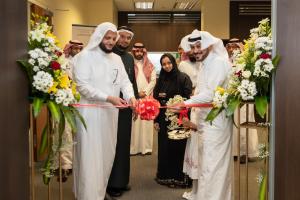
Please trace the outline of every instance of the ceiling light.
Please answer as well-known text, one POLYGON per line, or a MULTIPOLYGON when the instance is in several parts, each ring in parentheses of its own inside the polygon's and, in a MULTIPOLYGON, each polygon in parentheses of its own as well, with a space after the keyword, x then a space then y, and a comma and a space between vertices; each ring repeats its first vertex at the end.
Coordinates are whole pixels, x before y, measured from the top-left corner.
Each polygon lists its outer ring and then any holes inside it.
POLYGON ((138 9, 152 9, 153 8, 153 4, 155 3, 151 2, 135 2, 135 8, 138 9))
POLYGON ((186 14, 182 13, 174 13, 173 16, 186 16, 186 14))
POLYGON ((194 7, 198 0, 194 0, 188 1, 187 1, 180 0, 176 1, 173 7, 173 9, 184 10, 190 10, 194 7))

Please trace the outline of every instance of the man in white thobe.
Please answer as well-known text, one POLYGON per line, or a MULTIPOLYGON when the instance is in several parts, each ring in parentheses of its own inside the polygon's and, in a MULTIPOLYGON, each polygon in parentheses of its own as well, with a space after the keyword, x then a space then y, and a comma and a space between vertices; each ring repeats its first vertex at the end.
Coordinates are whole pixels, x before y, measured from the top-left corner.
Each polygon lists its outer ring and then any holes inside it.
POLYGON ((87 131, 80 122, 78 125, 78 131, 76 135, 76 140, 74 162, 74 189, 77 200, 103 200, 105 196, 107 184, 113 163, 115 154, 117 135, 118 113, 118 109, 113 106, 126 106, 128 102, 134 105, 135 101, 132 85, 127 76, 124 66, 120 57, 112 52, 118 36, 116 26, 107 22, 98 25, 91 37, 89 42, 82 52, 77 55, 73 74, 77 84, 77 88, 81 95, 80 104, 98 104, 106 107, 80 107, 79 111, 85 120, 87 127, 87 131), (119 97, 120 91, 123 93, 124 100, 119 97))
MULTIPOLYGON (((232 123, 231 119, 226 117, 225 112, 220 113, 211 124, 205 121, 205 119, 211 108, 200 108, 199 115, 199 120, 197 125, 198 131, 201 136, 201 142, 199 145, 199 156, 200 157, 198 164, 198 188, 195 200, 232 200, 232 172, 233 167, 232 156, 232 123)), ((204 103, 208 103, 212 102, 214 96, 214 92, 217 86, 225 87, 227 83, 227 78, 230 72, 231 68, 226 50, 221 40, 204 31, 194 30, 187 39, 193 53, 198 62, 202 62, 202 66, 200 70, 197 85, 199 93, 184 102, 185 104, 204 103)))
MULTIPOLYGON (((143 98, 151 96, 156 82, 156 73, 153 65, 148 58, 146 49, 142 43, 135 43, 133 47, 132 51, 134 58, 135 68, 135 72, 139 98, 143 98)), ((154 124, 153 120, 150 121, 142 120, 138 117, 132 124, 131 145, 130 151, 131 155, 139 154, 140 153, 144 155, 152 153, 153 143, 153 138, 154 124)))
MULTIPOLYGON (((192 186, 192 190, 189 192, 184 192, 182 197, 186 199, 190 200, 194 199, 197 192, 197 188, 198 186, 197 182, 198 178, 198 168, 199 158, 198 154, 199 144, 201 136, 197 131, 196 127, 194 131, 193 129, 191 135, 187 140, 184 158, 183 168, 183 172, 189 176, 193 181, 192 186)), ((188 59, 180 62, 178 69, 183 72, 187 74, 190 78, 192 82, 193 86, 193 95, 197 95, 199 92, 197 85, 199 75, 199 71, 201 67, 201 62, 197 62, 191 50, 189 42, 188 44, 188 39, 190 35, 186 35, 188 36, 183 37, 180 44, 184 52, 183 53, 188 56, 188 59)), ((187 126, 190 126, 198 123, 199 119, 198 119, 200 108, 192 108, 190 115, 190 124, 187 126)), ((186 117, 183 121, 183 125, 186 126, 186 117)))
POLYGON ((186 73, 190 78, 192 82, 193 86, 193 93, 197 83, 198 74, 201 64, 201 62, 196 62, 196 60, 192 53, 189 45, 186 41, 186 37, 190 36, 188 35, 183 38, 182 38, 180 46, 182 47, 183 53, 184 54, 187 56, 187 59, 181 61, 178 66, 178 69, 182 72, 186 73))

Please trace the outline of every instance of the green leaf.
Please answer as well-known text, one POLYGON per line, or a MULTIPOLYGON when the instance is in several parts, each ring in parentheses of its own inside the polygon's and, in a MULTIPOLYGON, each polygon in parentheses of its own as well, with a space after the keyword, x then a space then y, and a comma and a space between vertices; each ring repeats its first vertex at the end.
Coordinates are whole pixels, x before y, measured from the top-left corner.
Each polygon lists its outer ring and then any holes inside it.
POLYGON ((75 115, 68 107, 62 107, 62 110, 66 119, 67 119, 68 124, 70 125, 73 132, 77 132, 77 128, 76 124, 75 115))
POLYGON ((281 56, 277 55, 272 59, 272 62, 275 67, 278 66, 278 65, 280 61, 280 57, 281 56))
POLYGON ((72 111, 79 119, 87 131, 87 126, 84 119, 77 109, 73 107, 70 107, 70 108, 72 111))
POLYGON ((61 112, 58 104, 57 104, 53 101, 48 101, 48 107, 53 118, 56 122, 59 122, 61 118, 61 112))
MULTIPOLYGON (((51 163, 50 161, 51 151, 48 156, 46 161, 45 161, 43 169, 45 170, 44 173, 50 173, 50 169, 51 163)), ((45 185, 48 185, 50 181, 50 177, 48 177, 45 175, 43 175, 43 181, 45 185)))
POLYGON ((221 108, 214 108, 210 111, 206 117, 205 121, 209 121, 211 124, 212 122, 217 116, 224 108, 223 107, 221 108))
POLYGON ((42 155, 44 153, 48 146, 48 135, 47 133, 48 125, 47 123, 43 129, 42 133, 40 146, 38 152, 39 155, 42 155))
POLYGON ((267 183, 267 176, 265 175, 264 174, 263 179, 260 185, 259 192, 259 200, 264 200, 266 199, 266 195, 267 187, 266 189, 267 183))
POLYGON ((236 98, 232 99, 231 98, 228 104, 228 107, 226 109, 226 115, 227 117, 233 115, 237 107, 240 103, 241 102, 240 99, 236 98))
POLYGON ((65 118, 62 116, 60 119, 58 126, 59 130, 58 128, 59 133, 58 131, 59 135, 59 142, 57 151, 58 150, 59 150, 62 144, 62 135, 64 134, 65 126, 65 118))
POLYGON ((267 96, 256 96, 255 99, 255 105, 257 113, 258 113, 263 119, 267 111, 267 106, 268 102, 267 100, 267 96))
POLYGON ((48 185, 50 181, 50 178, 44 175, 43 176, 43 183, 46 185, 48 185))
POLYGON ((38 116, 41 110, 43 103, 43 99, 36 97, 34 97, 33 102, 33 113, 35 118, 38 116))

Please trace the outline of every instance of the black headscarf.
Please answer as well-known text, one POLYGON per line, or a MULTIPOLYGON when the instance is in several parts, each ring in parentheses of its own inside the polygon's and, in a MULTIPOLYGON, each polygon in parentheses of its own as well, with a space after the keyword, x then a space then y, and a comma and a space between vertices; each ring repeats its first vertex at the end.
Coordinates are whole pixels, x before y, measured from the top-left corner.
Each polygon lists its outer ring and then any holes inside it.
POLYGON ((176 78, 179 72, 178 67, 176 61, 176 60, 173 55, 169 53, 166 53, 161 56, 160 61, 161 67, 162 65, 162 60, 167 57, 169 58, 172 64, 172 70, 170 72, 166 72, 163 68, 163 67, 161 68, 158 81, 157 82, 154 89, 154 96, 158 96, 158 93, 162 84, 163 81, 170 78, 176 78))

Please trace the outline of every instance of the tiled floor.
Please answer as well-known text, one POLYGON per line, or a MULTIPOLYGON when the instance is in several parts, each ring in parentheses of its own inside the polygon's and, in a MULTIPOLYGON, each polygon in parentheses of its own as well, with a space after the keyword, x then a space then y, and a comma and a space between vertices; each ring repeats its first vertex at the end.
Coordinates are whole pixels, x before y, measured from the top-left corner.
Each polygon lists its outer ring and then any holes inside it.
MULTIPOLYGON (((170 188, 158 185, 154 180, 155 175, 156 171, 157 153, 155 150, 152 155, 142 156, 132 156, 131 159, 131 180, 130 178, 131 191, 124 193, 122 197, 118 198, 120 200, 178 200, 182 199, 181 196, 186 189, 170 189, 170 188)), ((257 177, 260 168, 264 166, 264 162, 260 161, 249 163, 248 174, 249 174, 248 183, 248 200, 258 200, 258 191, 259 187, 257 181, 257 177)), ((35 180, 36 200, 46 200, 48 188, 43 185, 41 176, 37 176, 35 180)), ((72 192, 72 187, 73 181, 72 177, 69 177, 68 181, 63 184, 63 192, 64 200, 75 200, 72 192)), ((245 173, 246 171, 244 163, 241 168, 241 195, 240 200, 246 200, 245 192, 246 190, 245 173)), ((51 200, 59 200, 59 187, 58 183, 54 177, 51 184, 51 200)), ((236 200, 238 199, 237 187, 238 185, 237 176, 235 176, 235 199, 236 200)), ((235 162, 235 175, 237 174, 237 162, 235 162)), ((155 141, 154 147, 156 147, 156 139, 155 141)), ((153 136, 156 138, 156 135, 153 136)))

